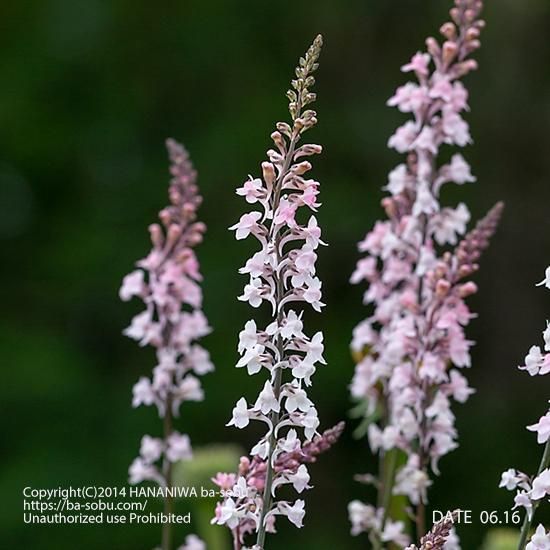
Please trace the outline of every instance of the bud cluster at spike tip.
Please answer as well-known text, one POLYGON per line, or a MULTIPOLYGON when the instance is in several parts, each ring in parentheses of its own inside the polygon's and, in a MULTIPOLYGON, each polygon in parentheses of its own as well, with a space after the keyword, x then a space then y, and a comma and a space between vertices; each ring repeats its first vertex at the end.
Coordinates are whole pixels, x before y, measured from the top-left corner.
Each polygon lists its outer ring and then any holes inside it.
POLYGON ((235 547, 240 549, 246 535, 256 532, 256 547, 262 548, 266 532, 273 532, 275 516, 281 515, 300 528, 305 512, 303 500, 278 500, 277 489, 283 485, 292 485, 298 494, 309 488, 308 453, 318 454, 322 449, 314 450, 327 436, 319 436, 317 430, 319 423, 317 411, 307 392, 318 364, 326 364, 323 355, 323 335, 320 331, 310 337, 304 332, 303 313, 305 305, 319 311, 323 308, 321 282, 316 273, 317 250, 323 243, 315 214, 321 205, 318 200, 319 183, 309 175, 312 165, 308 157, 322 152, 322 146, 300 142, 305 132, 317 123, 316 112, 306 107, 317 97, 311 90, 323 39, 319 35, 299 63, 287 95, 292 123, 279 122, 271 136, 275 147, 267 151, 268 160, 262 163, 262 176, 248 179, 236 192, 253 208, 231 227, 238 241, 253 236, 261 246, 239 271, 250 278, 239 299, 256 308, 268 303, 272 321, 265 327, 258 326, 254 318, 248 321, 239 336, 237 368, 246 369, 249 375, 263 377, 260 394, 251 402, 242 396, 236 404, 229 425, 244 429, 252 420, 265 423, 266 432, 251 450, 252 459, 242 459, 238 476, 218 474, 217 483, 234 484, 234 496, 225 499, 218 504, 213 522, 227 526, 232 531, 235 547))
MULTIPOLYGON (((449 208, 440 204, 440 190, 451 183, 461 185, 476 181, 462 154, 454 153, 446 163, 437 160, 443 146, 463 147, 471 143, 469 128, 461 113, 467 109, 468 92, 459 79, 477 67, 476 62, 468 57, 480 47, 479 34, 485 23, 480 19, 481 1, 457 0, 451 12, 451 20, 441 27, 442 41, 427 39, 427 53, 418 52, 401 70, 415 75, 416 81, 400 86, 387 103, 412 117, 391 136, 388 146, 405 155, 407 159, 390 172, 382 205, 388 220, 378 221, 359 246, 359 251, 366 254, 357 264, 351 283, 368 283, 363 302, 372 309, 372 314, 354 329, 351 346, 357 365, 350 389, 353 399, 363 404, 371 450, 382 457, 394 449, 407 455, 404 463, 398 465, 393 477, 392 495, 405 495, 413 506, 424 505, 431 482, 430 468, 438 474, 438 460, 457 446, 455 418, 451 408, 452 400, 464 403, 473 392, 460 370, 470 366, 469 342, 464 330, 473 316, 464 299, 477 291, 476 284, 466 279, 478 269, 477 261, 495 230, 502 210, 502 204, 497 204, 469 234, 465 235, 471 214, 464 203, 449 208)), ((404 547, 408 542, 403 523, 391 521, 387 510, 354 501, 348 505, 353 534, 367 532, 378 541, 404 547)))
MULTIPOLYGON (((121 299, 125 301, 138 296, 143 302, 146 308, 134 317, 123 333, 143 346, 150 345, 156 349, 157 363, 151 376, 142 376, 133 387, 133 407, 155 405, 161 418, 178 416, 181 404, 186 401, 202 401, 204 396, 199 377, 214 369, 208 351, 196 343, 211 330, 202 311, 202 291, 199 284, 201 280, 198 261, 193 248, 201 242, 206 228, 202 222, 196 221, 196 212, 202 201, 196 183, 196 175, 186 150, 171 138, 166 143, 171 163, 170 170, 169 205, 159 212, 160 224, 152 224, 149 228, 153 247, 149 254, 137 263, 137 269, 124 277, 119 293, 121 299)), ((153 481, 162 486, 170 485, 168 473, 173 463, 193 457, 189 436, 169 427, 162 437, 143 435, 139 455, 129 467, 129 482, 135 484, 145 481, 153 481)), ((204 543, 194 535, 189 535, 181 550, 204 550, 204 543)))

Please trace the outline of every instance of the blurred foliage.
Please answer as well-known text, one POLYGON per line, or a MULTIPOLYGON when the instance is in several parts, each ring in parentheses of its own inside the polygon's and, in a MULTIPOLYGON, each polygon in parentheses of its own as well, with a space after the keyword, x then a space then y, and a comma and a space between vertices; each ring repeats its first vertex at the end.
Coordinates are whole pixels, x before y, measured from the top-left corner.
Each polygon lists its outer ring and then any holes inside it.
MULTIPOLYGON (((315 161, 315 175, 322 183, 321 221, 329 247, 321 251, 319 264, 327 305, 324 315, 308 315, 309 331, 325 330, 328 366, 319 371, 313 391, 325 427, 345 417, 350 407, 347 388, 354 367, 347 348, 353 326, 365 315, 359 288, 351 288, 347 281, 357 257, 355 244, 382 214, 379 204, 387 173, 401 158, 386 148, 386 140, 404 117, 384 103, 405 77, 397 70, 443 22, 451 0, 372 0, 273 2, 210 0, 169 0, 155 4, 125 0, 5 0, 0 3, 0 239, 2 246, 2 379, 0 489, 5 504, 0 520, 3 546, 42 550, 151 549, 159 539, 157 526, 30 527, 22 524, 21 493, 24 486, 122 485, 143 433, 157 434, 161 428, 154 409, 130 409, 131 384, 154 366, 154 356, 120 335, 139 304, 121 304, 117 296, 119 282, 149 247, 146 228, 166 201, 167 165, 162 141, 169 135, 186 143, 198 168, 205 203, 200 213, 210 229, 199 253, 204 274, 205 310, 216 331, 205 340, 218 370, 205 378, 206 402, 185 406, 180 423, 196 445, 230 441, 249 449, 257 433, 224 427, 238 397, 255 395, 258 381, 235 369, 237 335, 251 311, 236 300, 244 280, 236 273, 253 246, 235 242, 227 229, 247 207, 233 193, 249 173, 258 174, 275 120, 287 117, 285 93, 297 59, 318 31, 326 38, 317 82, 319 125, 310 137, 323 145, 325 153, 315 161)), ((511 496, 497 487, 501 470, 512 465, 534 471, 540 449, 524 427, 543 412, 549 391, 514 368, 541 332, 550 308, 549 296, 533 286, 549 262, 550 144, 549 1, 543 0, 488 2, 479 71, 468 78, 474 146, 465 152, 479 181, 449 193, 445 200, 467 202, 477 217, 500 198, 508 204, 504 222, 476 277, 482 291, 470 303, 480 315, 468 334, 478 342, 470 377, 478 392, 467 405, 457 407, 461 447, 441 463, 442 474, 430 494, 434 509, 508 510, 512 506, 511 496)), ((352 498, 370 498, 368 489, 353 481, 353 474, 375 470, 365 442, 352 440, 353 422, 337 447, 311 468, 315 489, 307 495, 306 529, 298 531, 282 522, 272 548, 365 548, 365 539, 350 537, 345 504, 352 498)), ((478 523, 458 528, 466 549, 479 548, 486 528, 478 523)))
POLYGON ((519 531, 511 529, 495 529, 488 532, 481 550, 516 550, 519 540, 519 531))
POLYGON ((185 502, 185 508, 182 504, 178 505, 181 510, 191 509, 197 533, 206 543, 208 550, 229 550, 232 546, 229 531, 224 527, 210 524, 218 498, 202 498, 203 490, 205 495, 213 490, 219 491, 218 487, 213 484, 212 479, 218 472, 235 472, 240 458, 243 454, 243 450, 231 445, 210 445, 193 449, 193 459, 189 461, 182 461, 177 464, 174 471, 174 484, 184 487, 195 487, 201 497, 191 499, 185 502))

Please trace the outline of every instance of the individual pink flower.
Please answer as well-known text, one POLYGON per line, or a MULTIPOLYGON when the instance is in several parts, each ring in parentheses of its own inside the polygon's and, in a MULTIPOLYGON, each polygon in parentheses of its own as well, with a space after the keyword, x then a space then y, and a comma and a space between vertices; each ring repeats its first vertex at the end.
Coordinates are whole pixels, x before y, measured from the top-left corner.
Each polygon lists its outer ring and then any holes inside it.
POLYGON ((541 417, 538 423, 527 427, 527 430, 537 432, 537 442, 540 444, 546 443, 550 438, 550 410, 545 416, 541 417))
POLYGON ((530 541, 525 548, 528 550, 550 550, 550 532, 547 532, 543 525, 539 524, 535 532, 530 541))

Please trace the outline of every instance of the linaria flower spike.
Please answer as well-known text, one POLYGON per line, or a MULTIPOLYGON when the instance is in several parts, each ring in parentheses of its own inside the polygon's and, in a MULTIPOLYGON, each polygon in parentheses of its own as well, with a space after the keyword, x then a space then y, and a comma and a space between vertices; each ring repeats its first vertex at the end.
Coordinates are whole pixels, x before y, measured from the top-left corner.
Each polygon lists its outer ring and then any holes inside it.
POLYGON ((472 392, 460 370, 470 366, 469 348, 473 344, 466 338, 464 329, 473 316, 463 299, 477 291, 476 285, 466 279, 476 271, 478 258, 496 229, 503 205, 498 204, 463 238, 471 214, 463 202, 455 208, 440 206, 440 189, 451 182, 460 185, 476 181, 462 155, 455 152, 447 163, 441 164, 438 153, 445 145, 463 147, 471 142, 468 125, 460 114, 467 109, 468 92, 459 79, 478 66, 469 56, 480 47, 479 34, 485 23, 479 18, 482 6, 480 0, 456 0, 448 23, 441 28, 442 44, 432 37, 427 40, 427 53, 416 53, 401 71, 414 74, 417 81, 401 86, 387 104, 413 116, 390 137, 388 146, 406 155, 406 161, 390 172, 386 189, 388 196, 381 202, 389 220, 378 222, 359 245, 359 250, 367 255, 359 261, 351 279, 352 283, 368 282, 363 302, 372 308, 372 314, 355 328, 351 345, 357 364, 351 387, 352 397, 358 401, 371 450, 380 455, 382 467, 377 484, 380 492, 378 508, 355 501, 349 507, 353 535, 367 530, 377 549, 389 541, 402 547, 408 543, 400 525, 389 518, 388 509, 392 495, 405 495, 416 510, 417 539, 425 534, 424 506, 431 481, 430 469, 438 473, 438 460, 457 446, 451 401, 465 402, 472 392))
MULTIPOLYGON (((542 548, 550 548, 550 531, 546 531, 543 525, 539 525, 529 542, 530 531, 535 512, 543 501, 549 499, 550 495, 550 407, 537 423, 527 426, 528 430, 537 433, 537 444, 544 445, 543 455, 536 476, 531 476, 511 468, 504 472, 501 478, 500 487, 512 491, 516 491, 514 508, 525 508, 525 517, 522 528, 518 550, 534 550, 542 548)), ((532 376, 544 376, 550 374, 550 323, 542 333, 544 343, 543 347, 536 345, 531 347, 525 359, 525 365, 519 367, 520 370, 525 370, 532 376)), ((550 266, 546 271, 546 279, 550 278, 550 266)), ((545 286, 550 289, 550 284, 545 286)))
POLYGON ((316 99, 311 90, 323 39, 319 35, 299 63, 288 94, 291 124, 280 122, 271 136, 275 147, 267 152, 269 160, 262 163, 262 177, 250 178, 236 191, 254 208, 231 227, 238 241, 252 235, 261 247, 239 271, 250 278, 238 300, 247 302, 255 309, 267 302, 273 321, 265 328, 258 326, 255 320, 248 321, 240 334, 238 348, 241 357, 236 366, 247 370, 250 375, 268 376, 261 384, 261 390, 256 400, 238 399, 229 424, 243 429, 253 420, 266 424, 266 432, 251 451, 252 462, 263 461, 267 466, 262 484, 250 485, 242 475, 235 480, 235 493, 239 497, 227 499, 217 508, 215 522, 226 525, 233 531, 236 549, 241 547, 245 533, 240 527, 245 523, 256 531, 256 548, 264 548, 266 531, 272 531, 276 515, 281 515, 300 528, 305 513, 303 500, 291 502, 277 499, 277 490, 282 485, 290 483, 298 493, 309 487, 309 474, 304 462, 296 469, 280 468, 282 457, 299 451, 316 437, 319 423, 316 407, 306 394, 318 363, 323 364, 323 335, 319 332, 309 338, 303 331, 302 313, 304 302, 319 312, 323 306, 320 281, 316 275, 317 249, 322 242, 320 229, 314 215, 305 215, 307 211, 316 212, 320 205, 318 201, 319 183, 307 175, 312 167, 308 157, 321 152, 321 146, 300 143, 306 131, 317 123, 316 112, 306 107, 316 99))
MULTIPOLYGON (((196 212, 202 201, 196 183, 196 175, 186 150, 170 138, 166 143, 171 163, 169 194, 170 205, 159 212, 160 224, 153 224, 149 228, 153 247, 148 256, 138 262, 137 269, 125 277, 119 295, 124 302, 137 295, 144 303, 146 309, 134 317, 130 325, 123 333, 143 345, 152 345, 156 350, 158 364, 150 377, 141 377, 133 388, 133 407, 154 405, 163 419, 164 432, 162 437, 143 436, 139 455, 129 467, 129 482, 134 484, 149 480, 165 487, 172 486, 172 465, 176 462, 190 459, 192 455, 189 437, 172 428, 173 418, 179 415, 180 405, 185 401, 203 401, 203 391, 198 376, 214 370, 208 352, 195 342, 211 331, 202 309, 201 277, 194 247, 202 241, 205 225, 196 220, 196 212)), ((168 522, 163 529, 162 550, 172 549, 170 526, 168 522)), ((187 547, 199 548, 200 541, 194 535, 188 538, 187 547)), ((165 499, 165 512, 171 513, 172 501, 169 497, 165 499)))

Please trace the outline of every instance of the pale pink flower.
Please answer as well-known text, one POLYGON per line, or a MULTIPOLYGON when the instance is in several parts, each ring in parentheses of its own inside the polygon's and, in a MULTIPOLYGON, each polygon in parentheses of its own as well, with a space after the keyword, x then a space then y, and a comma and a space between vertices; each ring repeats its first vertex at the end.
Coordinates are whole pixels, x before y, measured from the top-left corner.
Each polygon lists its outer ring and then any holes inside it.
POLYGON ((416 72, 419 76, 427 76, 429 73, 429 65, 431 62, 431 58, 429 54, 420 52, 417 52, 412 58, 408 64, 402 66, 401 69, 404 72, 408 72, 412 71, 416 72))
POLYGON ((549 289, 550 289, 550 267, 548 267, 545 272, 545 277, 542 281, 537 284, 537 286, 544 286, 549 289))
POLYGON ((546 443, 550 438, 550 410, 547 414, 540 418, 539 422, 526 428, 530 431, 537 432, 537 442, 540 444, 546 443))
POLYGON ((178 548, 178 550, 207 550, 206 545, 200 538, 193 534, 187 536, 183 545, 178 548))
POLYGON ((547 532, 542 524, 539 524, 535 532, 530 541, 525 548, 528 550, 550 550, 550 532, 547 532))
POLYGON ((540 473, 533 481, 530 497, 533 500, 540 500, 546 496, 550 496, 550 468, 547 468, 540 473))
POLYGON ((229 228, 236 231, 236 239, 241 240, 247 238, 251 233, 255 233, 258 229, 258 222, 262 215, 258 212, 253 212, 242 215, 238 223, 229 228))

